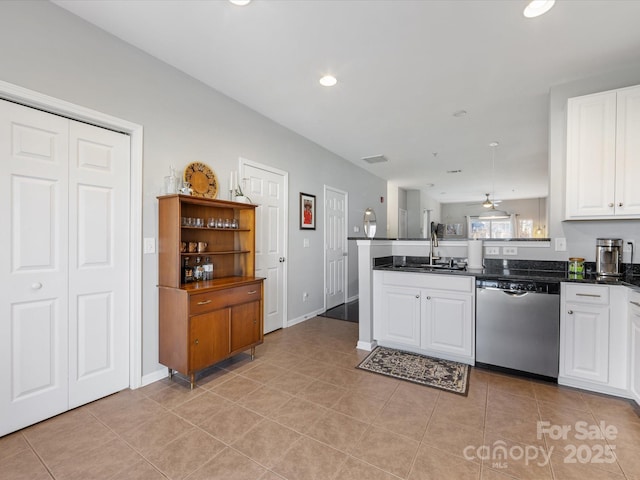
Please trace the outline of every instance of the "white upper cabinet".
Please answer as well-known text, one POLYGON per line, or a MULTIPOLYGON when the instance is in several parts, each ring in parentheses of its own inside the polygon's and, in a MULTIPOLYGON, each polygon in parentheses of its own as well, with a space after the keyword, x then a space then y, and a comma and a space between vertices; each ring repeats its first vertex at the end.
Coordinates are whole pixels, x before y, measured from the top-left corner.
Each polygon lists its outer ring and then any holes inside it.
POLYGON ((640 86, 627 88, 568 99, 566 194, 566 219, 640 218, 640 189, 636 188, 640 181, 640 86))

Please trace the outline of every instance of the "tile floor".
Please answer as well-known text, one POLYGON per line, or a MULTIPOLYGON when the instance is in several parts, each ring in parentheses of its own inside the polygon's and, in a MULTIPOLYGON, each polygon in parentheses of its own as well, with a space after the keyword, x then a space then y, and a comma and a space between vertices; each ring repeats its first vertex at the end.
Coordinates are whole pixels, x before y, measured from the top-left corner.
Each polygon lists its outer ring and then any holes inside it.
POLYGON ((464 397, 353 369, 366 353, 355 350, 358 324, 318 317, 293 327, 268 335, 253 362, 243 355, 210 371, 192 392, 184 382, 163 380, 134 391, 126 390, 0 439, 0 479, 100 479, 279 480, 508 479, 640 479, 640 416, 628 401, 472 369, 469 395, 464 397), (581 438, 583 431, 600 434, 603 426, 609 438, 581 438), (549 433, 537 435, 538 421, 548 421, 549 433), (561 428, 572 428, 563 438, 561 428))

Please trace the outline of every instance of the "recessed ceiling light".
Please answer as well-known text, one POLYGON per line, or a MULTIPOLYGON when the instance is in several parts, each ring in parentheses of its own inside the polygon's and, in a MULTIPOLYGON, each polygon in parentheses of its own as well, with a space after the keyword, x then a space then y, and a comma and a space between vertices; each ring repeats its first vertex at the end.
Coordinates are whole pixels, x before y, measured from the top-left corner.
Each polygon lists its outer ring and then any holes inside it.
POLYGON ((427 183, 426 185, 425 183, 425 188, 432 188, 436 185, 432 183, 427 183))
POLYGON ((554 6, 555 0, 532 0, 525 8, 523 13, 525 17, 530 18, 534 18, 544 14, 550 10, 554 6))
POLYGON ((252 0, 229 0, 233 5, 240 6, 244 6, 248 5, 251 1, 252 0))
POLYGON ((454 118, 455 117, 463 117, 467 115, 467 111, 465 110, 459 110, 453 113, 454 118))
POLYGON ((499 142, 495 141, 494 141, 489 144, 490 147, 495 147, 499 146, 499 142))
POLYGON ((319 82, 322 86, 329 87, 335 86, 337 83, 337 78, 331 75, 326 75, 322 77, 321 77, 319 81, 319 82))

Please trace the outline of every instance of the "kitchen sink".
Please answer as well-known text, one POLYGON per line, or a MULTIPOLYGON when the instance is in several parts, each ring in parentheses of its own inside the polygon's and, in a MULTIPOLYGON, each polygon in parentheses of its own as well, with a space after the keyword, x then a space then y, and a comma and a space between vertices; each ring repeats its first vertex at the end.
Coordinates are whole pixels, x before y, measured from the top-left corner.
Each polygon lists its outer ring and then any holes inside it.
POLYGON ((459 266, 457 265, 451 266, 448 264, 432 264, 434 265, 426 264, 407 264, 403 265, 394 265, 394 268, 399 268, 404 269, 408 271, 460 271, 465 269, 465 266, 459 266))

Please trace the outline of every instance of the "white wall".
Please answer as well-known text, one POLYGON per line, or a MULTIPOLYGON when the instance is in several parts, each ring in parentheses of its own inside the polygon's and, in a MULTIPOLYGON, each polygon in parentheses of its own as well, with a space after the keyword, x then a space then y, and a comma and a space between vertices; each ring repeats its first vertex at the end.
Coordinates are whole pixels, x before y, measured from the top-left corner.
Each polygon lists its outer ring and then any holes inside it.
MULTIPOLYGON (((349 192, 349 224, 361 224, 362 214, 367 207, 374 206, 382 232, 386 227, 386 213, 379 207, 379 198, 386 195, 386 182, 176 70, 132 47, 48 2, 2 1, 0 7, 0 79, 33 90, 139 124, 144 126, 143 237, 157 237, 157 195, 161 193, 163 179, 172 164, 180 170, 192 161, 202 161, 212 167, 224 187, 228 181, 230 171, 238 169, 238 158, 242 157, 289 172, 289 233, 288 270, 289 274, 288 317, 294 319, 323 308, 323 239, 322 222, 318 222, 316 231, 300 231, 298 220, 298 195, 300 191, 317 195, 317 216, 321 219, 324 214, 322 194, 324 184, 349 192), (309 301, 302 304, 302 291, 310 292, 309 301), (303 238, 310 238, 310 249, 303 248, 303 238)), ((143 374, 150 374, 161 368, 158 362, 157 313, 157 256, 146 254, 143 258, 143 374)), ((350 243, 349 296, 357 295, 357 249, 350 243)))

